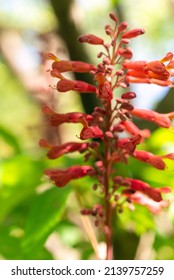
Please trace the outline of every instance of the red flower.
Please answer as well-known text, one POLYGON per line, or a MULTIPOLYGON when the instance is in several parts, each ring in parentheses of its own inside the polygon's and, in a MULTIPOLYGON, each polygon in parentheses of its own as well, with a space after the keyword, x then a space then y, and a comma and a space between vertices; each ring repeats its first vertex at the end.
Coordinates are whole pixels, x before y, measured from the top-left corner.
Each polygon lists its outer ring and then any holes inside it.
POLYGON ((171 126, 171 122, 169 116, 171 115, 167 114, 161 114, 157 112, 150 110, 146 109, 142 109, 134 108, 131 112, 130 110, 130 114, 139 118, 146 119, 144 120, 150 121, 162 127, 169 128, 171 126))
POLYGON ((144 129, 142 130, 137 127, 133 122, 129 121, 123 121, 121 124, 124 126, 125 130, 126 131, 131 134, 134 135, 141 135, 142 138, 149 138, 150 136, 150 131, 148 129, 144 129))
POLYGON ((174 160, 174 153, 171 153, 161 156, 163 158, 174 160))
POLYGON ((127 22, 124 21, 122 22, 118 25, 118 33, 122 32, 122 31, 126 30, 126 29, 128 26, 127 22))
POLYGON ((106 100, 110 102, 112 100, 113 96, 113 94, 110 83, 105 79, 104 73, 100 72, 99 72, 95 74, 95 79, 98 83, 99 87, 98 85, 98 95, 101 100, 106 100))
POLYGON ((172 59, 174 55, 170 52, 170 53, 166 54, 166 56, 159 61, 145 62, 147 61, 134 61, 136 62, 127 61, 123 63, 123 67, 127 69, 126 78, 128 82, 133 83, 153 83, 162 86, 171 86, 174 84, 173 83, 170 79, 173 75, 174 64, 172 59), (166 66, 164 62, 169 62, 166 66))
POLYGON ((130 59, 132 58, 133 54, 131 49, 129 48, 119 48, 118 53, 120 55, 125 58, 130 59))
POLYGON ((134 150, 133 156, 137 159, 144 162, 149 164, 158 169, 163 170, 165 169, 166 165, 165 163, 160 156, 157 156, 149 152, 141 150, 136 150, 135 152, 134 150))
POLYGON ((51 53, 47 53, 45 56, 46 59, 54 60, 53 64, 52 62, 52 67, 53 71, 55 70, 59 72, 60 73, 69 71, 78 72, 88 72, 92 70, 96 70, 96 66, 93 65, 85 62, 79 61, 71 61, 61 60, 53 54, 51 53))
POLYGON ((135 192, 137 193, 127 195, 130 202, 135 203, 146 206, 153 214, 159 214, 163 208, 165 208, 169 206, 169 202, 167 201, 162 200, 158 202, 156 201, 155 201, 144 194, 140 192, 135 192))
POLYGON ((80 123, 84 125, 88 125, 88 122, 92 121, 93 117, 90 115, 82 113, 76 112, 68 113, 64 114, 60 114, 55 112, 50 108, 47 106, 43 106, 42 110, 44 114, 46 114, 48 118, 51 125, 53 126, 57 126, 63 123, 80 123))
POLYGON ((47 143, 47 141, 43 139, 41 139, 39 143, 41 147, 45 147, 49 148, 49 153, 48 151, 47 155, 49 159, 54 159, 58 158, 64 154, 74 152, 76 151, 83 152, 88 148, 89 144, 90 143, 84 143, 70 142, 57 146, 53 146, 47 143))
POLYGON ((122 36, 122 38, 124 38, 128 39, 136 37, 145 33, 145 30, 141 28, 135 28, 137 29, 133 29, 129 31, 124 33, 122 36))
POLYGON ((134 151, 136 147, 136 145, 140 144, 140 143, 142 139, 141 135, 138 134, 136 135, 132 138, 128 139, 130 138, 122 138, 117 140, 117 147, 121 149, 125 149, 128 154, 132 154, 134 151))
POLYGON ((63 170, 57 169, 49 169, 45 170, 45 174, 50 177, 51 181, 52 179, 56 185, 56 186, 61 187, 65 186, 68 183, 72 180, 75 179, 81 178, 85 176, 93 176, 95 172, 92 166, 73 166, 63 170))
POLYGON ((63 79, 61 80, 57 83, 57 90, 60 92, 65 92, 71 90, 77 91, 80 92, 90 92, 97 93, 97 88, 94 86, 82 81, 74 80, 63 79))
POLYGON ((53 62, 52 67, 52 69, 56 69, 59 73, 70 71, 83 73, 86 72, 90 72, 92 70, 96 70, 96 66, 94 66, 94 65, 79 61, 71 61, 59 60, 61 61, 57 61, 53 62))
POLYGON ((121 98, 126 99, 130 100, 128 99, 134 99, 136 96, 135 92, 125 92, 127 93, 123 93, 121 96, 121 98))
POLYGON ((81 132, 80 134, 80 138, 81 140, 85 140, 91 138, 102 138, 103 136, 103 131, 97 126, 92 126, 88 127, 84 127, 81 132))
POLYGON ((130 184, 130 188, 134 191, 139 191, 145 194, 152 199, 157 202, 160 202, 162 199, 161 192, 166 192, 164 193, 170 192, 170 189, 166 187, 164 188, 157 189, 150 187, 150 185, 142 181, 137 179, 127 178, 126 177, 126 181, 130 184))
POLYGON ((87 43, 95 45, 103 45, 104 41, 103 39, 99 37, 92 34, 86 34, 88 35, 83 35, 78 38, 80 43, 87 43))

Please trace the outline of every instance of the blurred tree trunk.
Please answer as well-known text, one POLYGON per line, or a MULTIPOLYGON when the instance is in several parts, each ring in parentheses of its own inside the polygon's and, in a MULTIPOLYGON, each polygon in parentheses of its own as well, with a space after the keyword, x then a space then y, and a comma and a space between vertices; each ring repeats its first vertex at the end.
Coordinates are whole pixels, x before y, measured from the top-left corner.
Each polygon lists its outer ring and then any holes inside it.
MULTIPOLYGON (((85 61, 89 63, 91 63, 88 55, 85 50, 83 45, 79 43, 78 44, 77 38, 81 35, 74 22, 71 17, 71 11, 72 5, 74 1, 72 0, 62 0, 64 1, 50 0, 51 3, 58 20, 59 24, 59 31, 58 29, 59 34, 63 39, 65 42, 68 49, 71 60, 78 60, 85 61)), ((83 93, 81 96, 82 103, 86 112, 88 113, 92 113, 93 112, 93 108, 98 105, 98 101, 95 95, 91 94, 83 93)), ((89 83, 93 83, 93 79, 91 75, 87 73, 75 73, 75 78, 78 80, 84 79, 83 80, 89 83)))

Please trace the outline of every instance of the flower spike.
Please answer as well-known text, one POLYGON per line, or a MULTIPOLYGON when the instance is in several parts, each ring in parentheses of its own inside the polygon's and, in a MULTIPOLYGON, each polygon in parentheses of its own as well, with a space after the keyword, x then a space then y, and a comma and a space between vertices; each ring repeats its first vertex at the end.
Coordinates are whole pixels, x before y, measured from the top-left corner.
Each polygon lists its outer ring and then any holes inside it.
MULTIPOLYGON (((99 102, 99 106, 94 108, 91 114, 80 112, 56 112, 46 105, 42 107, 42 111, 49 125, 57 126, 67 123, 81 125, 76 135, 78 142, 71 141, 55 145, 44 139, 40 140, 39 145, 47 150, 47 157, 52 160, 57 159, 71 153, 78 152, 82 158, 82 165, 78 159, 79 164, 61 168, 47 168, 44 173, 60 188, 70 183, 76 188, 76 182, 72 183, 73 180, 89 176, 90 189, 100 194, 99 202, 81 210, 81 215, 90 215, 95 219, 94 224, 100 228, 105 236, 106 248, 106 259, 113 259, 112 240, 112 222, 116 211, 122 213, 125 207, 136 211, 135 204, 139 204, 149 209, 152 213, 157 214, 170 204, 164 197, 172 190, 167 186, 152 186, 142 180, 142 171, 138 174, 139 178, 133 176, 138 173, 131 166, 132 162, 148 164, 148 168, 155 168, 159 172, 166 170, 168 161, 174 159, 174 152, 158 155, 146 150, 144 142, 151 137, 151 131, 147 129, 142 129, 135 123, 135 118, 146 120, 166 129, 171 128, 174 117, 174 112, 164 113, 159 113, 152 110, 135 107, 132 101, 139 95, 127 88, 132 84, 137 83, 155 84, 159 86, 174 87, 174 54, 170 52, 160 59, 149 61, 144 60, 132 61, 133 51, 129 46, 130 41, 136 37, 145 33, 144 28, 135 28, 129 31, 127 21, 119 23, 116 14, 109 13, 111 24, 106 25, 104 30, 108 38, 107 42, 101 37, 91 34, 82 35, 77 39, 81 43, 85 43, 98 46, 99 50, 97 58, 101 61, 96 65, 76 60, 70 61, 61 59, 50 53, 45 56, 53 62, 49 74, 57 80, 55 89, 58 93, 70 91, 76 91, 82 93, 94 93, 99 102), (77 73, 88 73, 94 78, 91 84, 78 78, 72 79, 63 74, 67 72, 77 73), (129 170, 130 177, 121 175, 128 173, 129 170)), ((144 98, 148 98, 146 92, 144 98)))

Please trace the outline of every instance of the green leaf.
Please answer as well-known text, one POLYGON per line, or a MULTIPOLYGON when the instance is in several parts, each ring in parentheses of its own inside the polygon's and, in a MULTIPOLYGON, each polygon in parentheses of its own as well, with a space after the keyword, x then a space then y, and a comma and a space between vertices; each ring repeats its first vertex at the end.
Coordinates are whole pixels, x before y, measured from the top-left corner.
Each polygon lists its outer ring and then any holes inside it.
POLYGON ((25 249, 28 248, 28 250, 36 250, 43 245, 45 241, 49 235, 60 221, 64 212, 66 205, 66 201, 71 191, 71 187, 69 186, 62 189, 59 189, 55 187, 50 189, 39 195, 35 200, 32 205, 26 221, 26 233, 23 242, 23 246, 25 249))
POLYGON ((19 206, 19 204, 35 194, 35 190, 37 186, 41 183, 41 179, 43 175, 44 163, 40 160, 35 160, 31 157, 24 155, 18 155, 1 163, 1 177, 0 200, 0 222, 2 222, 10 212, 14 210, 15 207, 19 206))
POLYGON ((19 153, 21 150, 20 145, 16 137, 9 131, 5 128, 1 126, 0 127, 0 137, 9 145, 13 148, 16 153, 19 153))

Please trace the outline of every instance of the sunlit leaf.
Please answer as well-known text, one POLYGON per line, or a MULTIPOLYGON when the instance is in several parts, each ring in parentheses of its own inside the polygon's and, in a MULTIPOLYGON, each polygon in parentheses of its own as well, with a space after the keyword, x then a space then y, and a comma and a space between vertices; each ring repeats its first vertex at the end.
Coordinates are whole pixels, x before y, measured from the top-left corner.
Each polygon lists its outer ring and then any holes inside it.
POLYGON ((24 201, 34 194, 37 186, 41 184, 41 179, 43 175, 44 163, 39 160, 35 160, 30 157, 26 155, 19 155, 5 161, 1 165, 1 178, 0 199, 0 203, 1 207, 0 210, 0 222, 17 206, 23 201, 24 201))
POLYGON ((26 233, 23 242, 23 246, 25 249, 28 248, 28 250, 34 250, 38 246, 42 246, 44 242, 55 227, 60 221, 65 210, 66 206, 66 200, 68 196, 71 191, 71 187, 69 186, 62 189, 59 189, 55 187, 48 190, 41 194, 37 196, 31 207, 29 214, 26 221, 26 233))
POLYGON ((16 153, 20 152, 21 150, 20 145, 16 137, 9 131, 5 128, 1 126, 0 127, 0 139, 1 137, 4 141, 5 142, 13 148, 16 153))

